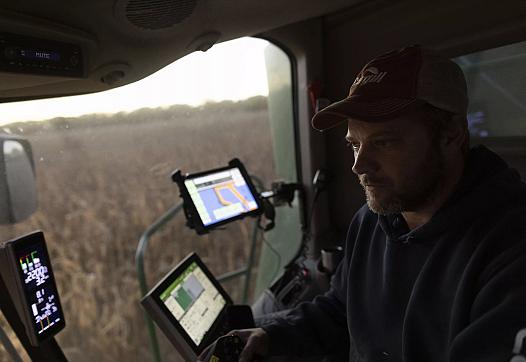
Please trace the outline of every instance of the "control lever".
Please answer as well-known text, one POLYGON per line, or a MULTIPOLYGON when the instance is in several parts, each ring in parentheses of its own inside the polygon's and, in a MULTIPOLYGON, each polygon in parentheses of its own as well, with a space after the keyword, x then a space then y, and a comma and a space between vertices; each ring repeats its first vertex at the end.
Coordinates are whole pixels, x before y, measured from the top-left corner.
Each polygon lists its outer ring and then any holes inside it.
POLYGON ((212 348, 204 360, 204 361, 215 362, 238 362, 240 354, 244 347, 244 344, 240 337, 235 335, 227 335, 217 339, 212 348))

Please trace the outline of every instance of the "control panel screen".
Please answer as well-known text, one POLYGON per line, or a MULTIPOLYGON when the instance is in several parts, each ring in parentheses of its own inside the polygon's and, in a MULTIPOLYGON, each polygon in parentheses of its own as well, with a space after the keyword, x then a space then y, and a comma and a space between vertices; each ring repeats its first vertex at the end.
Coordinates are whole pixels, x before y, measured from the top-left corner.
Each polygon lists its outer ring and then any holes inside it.
POLYGON ((187 178, 184 182, 204 226, 208 226, 258 209, 258 204, 239 168, 237 167, 217 172, 194 178, 187 178))
POLYGON ((204 234, 217 227, 248 216, 255 216, 263 214, 263 200, 256 190, 249 175, 241 161, 236 158, 230 161, 227 166, 191 174, 183 174, 181 170, 176 170, 172 175, 172 179, 178 186, 180 190, 188 226, 193 229, 199 234, 204 234))
POLYGON ((196 262, 192 262, 166 289, 162 291, 159 297, 160 299, 196 345, 199 346, 205 336, 221 313, 227 302, 221 293, 214 285, 196 262))
POLYGON ((60 301, 44 239, 43 234, 39 232, 21 238, 13 242, 13 247, 15 262, 25 299, 26 316, 29 316, 30 329, 33 333, 37 341, 42 341, 49 337, 54 335, 64 327, 65 323, 60 301))

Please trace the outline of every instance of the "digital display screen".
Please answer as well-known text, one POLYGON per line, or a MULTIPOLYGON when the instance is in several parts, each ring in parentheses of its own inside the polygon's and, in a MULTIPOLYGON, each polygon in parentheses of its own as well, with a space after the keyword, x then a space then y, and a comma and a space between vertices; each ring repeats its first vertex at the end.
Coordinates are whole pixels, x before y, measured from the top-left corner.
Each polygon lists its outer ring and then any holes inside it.
POLYGON ((236 167, 198 177, 192 178, 187 178, 184 182, 204 226, 209 226, 224 220, 229 219, 254 210, 258 208, 255 198, 250 189, 239 168, 236 167))
POLYGON ((60 62, 61 58, 60 54, 56 52, 45 51, 41 50, 25 49, 20 49, 19 52, 19 56, 24 59, 37 60, 56 62, 60 62))
POLYGON ((27 304, 26 307, 28 310, 32 325, 38 340, 43 340, 52 335, 56 334, 64 325, 64 319, 48 255, 42 237, 42 242, 23 243, 15 249, 15 255, 19 274, 27 304))
POLYGON ((210 329, 227 303, 225 299, 199 266, 196 262, 192 262, 166 289, 162 291, 159 297, 162 302, 187 333, 195 344, 199 346, 205 335, 210 329))
POLYGON ((23 35, 4 32, 0 31, 0 71, 13 73, 46 75, 70 77, 83 77, 85 73, 82 48, 79 44, 66 43, 49 39, 36 38, 23 35))

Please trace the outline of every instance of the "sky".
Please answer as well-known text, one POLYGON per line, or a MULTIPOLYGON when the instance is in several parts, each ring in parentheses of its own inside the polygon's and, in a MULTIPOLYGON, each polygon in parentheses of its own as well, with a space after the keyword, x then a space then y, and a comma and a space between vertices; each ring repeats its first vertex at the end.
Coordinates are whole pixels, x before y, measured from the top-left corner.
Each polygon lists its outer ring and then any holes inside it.
POLYGON ((269 95, 263 53, 264 49, 269 43, 264 40, 252 38, 242 38, 216 45, 206 52, 198 52, 190 54, 140 81, 108 91, 86 95, 20 102, 0 104, 0 125, 21 121, 36 121, 59 117, 74 117, 92 113, 106 113, 127 112, 146 107, 152 108, 177 104, 185 104, 196 106, 210 101, 233 100, 240 100, 259 95, 269 95))

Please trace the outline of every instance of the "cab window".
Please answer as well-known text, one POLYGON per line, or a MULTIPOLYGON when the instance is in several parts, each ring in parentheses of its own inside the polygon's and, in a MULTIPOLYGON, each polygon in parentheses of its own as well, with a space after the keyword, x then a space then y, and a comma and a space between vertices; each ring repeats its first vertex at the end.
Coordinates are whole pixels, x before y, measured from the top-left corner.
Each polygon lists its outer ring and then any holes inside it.
MULTIPOLYGON (((31 142, 36 170, 39 209, 28 219, 14 225, 0 226, 4 241, 40 228, 45 233, 63 307, 67 328, 56 338, 70 360, 144 360, 150 357, 148 337, 139 303, 140 295, 134 259, 139 237, 155 220, 180 201, 179 190, 170 177, 175 168, 190 173, 225 166, 232 158, 240 158, 262 192, 275 180, 296 182, 291 62, 283 50, 263 39, 244 38, 216 45, 205 53, 190 54, 141 81, 102 93, 0 105, 0 132, 19 135, 31 142)), ((179 213, 150 239, 145 261, 147 280, 150 288, 191 251, 196 251, 215 276, 243 268, 250 252, 254 218, 234 222, 216 231, 200 236, 188 228, 183 213, 179 213)), ((274 278, 287 259, 273 243, 272 235, 266 235, 263 247, 263 233, 258 233, 255 264, 249 283, 248 303, 254 299, 256 288, 262 289, 274 278), (257 274, 260 260, 263 266, 257 274)), ((291 209, 278 212, 280 232, 299 230, 299 211, 296 201, 291 209)), ((224 286, 235 302, 242 302, 244 282, 239 278, 225 282, 224 286)), ((163 337, 159 337, 164 358, 173 355, 173 349, 163 337)), ((300 237, 292 232, 289 240, 292 252, 300 237)), ((3 327, 9 330, 4 319, 0 319, 3 327)), ((11 341, 17 339, 10 330, 11 341)))
POLYGON ((454 59, 461 67, 467 79, 470 102, 468 113, 468 119, 470 132, 473 137, 480 138, 526 136, 526 87, 526 75, 523 70, 526 57, 526 41, 486 50, 462 56, 454 59))

